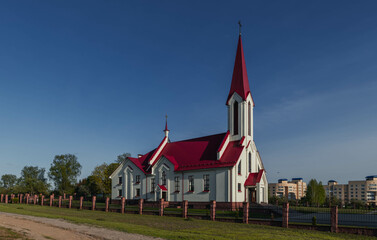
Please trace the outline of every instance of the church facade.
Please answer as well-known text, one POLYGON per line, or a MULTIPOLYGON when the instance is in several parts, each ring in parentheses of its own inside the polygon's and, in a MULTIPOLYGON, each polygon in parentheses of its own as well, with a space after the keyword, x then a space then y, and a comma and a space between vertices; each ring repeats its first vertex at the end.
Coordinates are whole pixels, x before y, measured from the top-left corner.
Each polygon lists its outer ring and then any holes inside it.
POLYGON ((239 37, 230 91, 225 103, 228 109, 228 130, 223 133, 191 139, 173 142, 169 141, 169 132, 167 122, 164 130, 165 135, 158 147, 145 154, 135 158, 129 157, 116 169, 110 177, 112 181, 112 200, 119 200, 123 197, 128 200, 144 199, 146 201, 157 201, 162 198, 166 201, 173 202, 179 202, 185 200, 195 203, 208 202, 215 199, 219 203, 238 205, 245 201, 256 203, 268 203, 268 184, 262 160, 253 139, 253 116, 254 102, 250 90, 243 50, 241 35, 239 37))

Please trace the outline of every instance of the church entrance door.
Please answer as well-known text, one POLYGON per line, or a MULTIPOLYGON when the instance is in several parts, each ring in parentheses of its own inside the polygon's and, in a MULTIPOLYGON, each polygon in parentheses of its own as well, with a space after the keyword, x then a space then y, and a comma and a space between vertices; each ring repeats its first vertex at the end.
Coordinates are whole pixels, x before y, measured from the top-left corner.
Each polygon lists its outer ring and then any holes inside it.
POLYGON ((255 203, 256 201, 256 189, 254 188, 249 188, 249 202, 251 203, 255 203))
POLYGON ((166 202, 167 198, 166 200, 167 194, 167 192, 166 191, 162 191, 162 197, 166 202))

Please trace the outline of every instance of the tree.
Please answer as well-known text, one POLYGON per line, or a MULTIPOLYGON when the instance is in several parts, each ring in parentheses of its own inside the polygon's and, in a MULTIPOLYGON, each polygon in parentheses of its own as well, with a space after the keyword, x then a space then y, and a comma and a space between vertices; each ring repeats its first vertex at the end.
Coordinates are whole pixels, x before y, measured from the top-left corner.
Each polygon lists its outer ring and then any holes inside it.
POLYGON ((317 180, 313 179, 312 178, 309 182, 308 187, 307 185, 306 197, 309 204, 318 206, 323 204, 325 201, 326 196, 325 191, 321 182, 318 183, 317 180))
POLYGON ((12 189, 15 185, 17 181, 17 179, 16 175, 10 174, 4 174, 1 178, 3 188, 8 189, 12 189))
POLYGON ((75 190, 74 190, 78 197, 79 196, 87 197, 91 195, 89 188, 87 185, 87 178, 85 178, 81 180, 76 184, 75 190))
POLYGON ((106 195, 111 194, 111 181, 110 176, 115 170, 119 165, 118 163, 112 163, 108 165, 107 163, 103 163, 103 164, 96 166, 92 173, 87 179, 87 185, 92 195, 101 194, 106 195))
POLYGON ((118 168, 120 164, 118 163, 112 163, 108 165, 105 171, 105 189, 105 193, 107 194, 111 194, 112 184, 112 182, 110 178, 111 174, 118 168))
POLYGON ((127 157, 131 157, 131 154, 129 153, 124 153, 122 154, 117 156, 117 158, 116 163, 120 164, 124 161, 125 161, 127 157))
POLYGON ((330 197, 326 197, 325 204, 327 206, 339 206, 341 205, 341 201, 335 196, 331 196, 333 197, 328 198, 330 197))
POLYGON ((47 193, 49 189, 49 185, 47 182, 47 180, 44 175, 45 175, 45 169, 43 168, 39 168, 36 166, 26 166, 22 169, 19 184, 19 191, 31 193, 31 194, 40 193, 47 194, 47 193))
POLYGON ((103 163, 103 164, 96 166, 94 170, 92 171, 92 175, 88 177, 88 181, 92 184, 89 185, 96 185, 88 188, 93 192, 91 193, 98 194, 100 193, 105 194, 106 190, 105 185, 106 177, 107 177, 105 173, 108 166, 106 163, 103 163))
POLYGON ((73 193, 74 185, 77 181, 77 177, 81 174, 81 165, 78 161, 76 156, 72 154, 66 154, 62 155, 56 155, 50 167, 48 175, 50 179, 54 182, 56 190, 61 194, 66 193, 73 193))

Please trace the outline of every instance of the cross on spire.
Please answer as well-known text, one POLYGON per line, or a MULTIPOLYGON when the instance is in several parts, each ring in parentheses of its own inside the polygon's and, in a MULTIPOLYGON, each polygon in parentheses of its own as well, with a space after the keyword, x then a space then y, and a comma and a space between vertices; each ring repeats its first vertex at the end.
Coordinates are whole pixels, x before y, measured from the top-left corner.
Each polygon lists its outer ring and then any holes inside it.
POLYGON ((239 26, 239 35, 241 35, 241 30, 242 26, 241 21, 238 22, 239 26))

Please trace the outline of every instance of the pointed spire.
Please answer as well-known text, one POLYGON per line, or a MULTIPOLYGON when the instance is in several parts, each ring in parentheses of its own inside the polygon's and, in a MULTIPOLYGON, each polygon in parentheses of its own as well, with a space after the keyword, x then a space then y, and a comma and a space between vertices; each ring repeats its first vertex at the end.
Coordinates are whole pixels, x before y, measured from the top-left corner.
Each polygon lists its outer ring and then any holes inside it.
POLYGON ((165 118, 166 118, 165 130, 163 131, 169 131, 168 128, 167 120, 168 116, 166 114, 165 118))
POLYGON ((165 119, 166 117, 166 122, 164 131, 165 133, 165 135, 167 138, 169 133, 167 121, 168 116, 166 114, 165 119))
MULTIPOLYGON (((246 67, 243 50, 241 35, 240 31, 239 37, 238 44, 235 61, 231 86, 229 94, 226 103, 227 105, 229 100, 235 92, 245 101, 247 97, 250 92, 249 82, 248 79, 246 67)), ((240 30, 241 28, 241 24, 239 22, 240 26, 240 30)))

